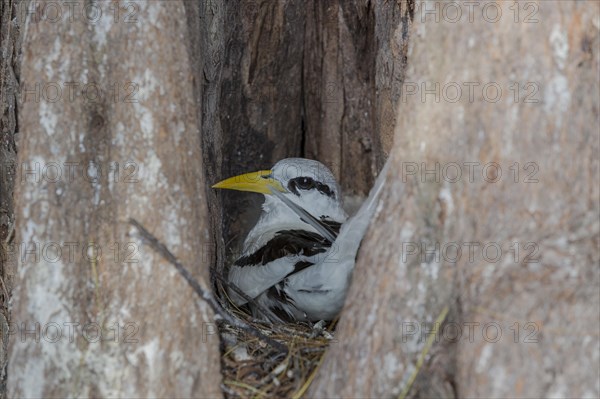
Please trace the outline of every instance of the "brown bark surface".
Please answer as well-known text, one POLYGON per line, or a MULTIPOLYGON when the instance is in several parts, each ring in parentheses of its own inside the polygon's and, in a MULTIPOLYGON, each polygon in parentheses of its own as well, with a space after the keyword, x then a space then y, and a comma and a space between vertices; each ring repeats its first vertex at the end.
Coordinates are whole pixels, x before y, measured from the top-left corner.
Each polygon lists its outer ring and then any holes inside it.
MULTIPOLYGON (((263 1, 244 0, 231 2, 209 1, 185 1, 190 39, 188 45, 192 60, 194 95, 199 106, 197 112, 202 124, 202 139, 204 167, 208 184, 212 184, 226 177, 270 167, 282 158, 302 155, 303 120, 302 99, 302 60, 304 49, 304 1, 263 1)), ((222 273, 223 259, 235 251, 245 234, 256 221, 260 210, 261 196, 232 192, 222 195, 208 186, 207 192, 212 228, 212 240, 217 243, 218 272, 222 273)))
POLYGON ((391 147, 401 83, 404 77, 410 11, 406 2, 331 1, 327 2, 314 2, 307 6, 304 63, 304 104, 306 111, 306 134, 304 151, 307 157, 317 159, 330 167, 347 195, 366 196, 391 147))
MULTIPOLYGON (((11 184, 0 186, 0 237, 7 252, 19 258, 11 319, 3 307, 0 322, 11 337, 8 387, 11 396, 220 397, 218 336, 212 313, 169 264, 143 244, 127 220, 133 216, 164 242, 206 287, 212 265, 219 274, 258 215, 261 196, 234 192, 218 193, 209 186, 222 178, 269 167, 284 157, 303 156, 328 164, 350 200, 366 195, 389 153, 391 163, 380 205, 360 253, 353 284, 332 345, 306 397, 474 397, 598 397, 600 309, 598 150, 599 4, 587 1, 455 3, 463 14, 458 22, 448 3, 401 1, 170 1, 89 3, 85 17, 83 1, 70 10, 67 3, 38 1, 32 13, 21 8, 16 19, 28 16, 20 80, 17 59, 19 44, 5 22, 14 18, 2 0, 0 37, 2 89, 0 161, 14 162, 13 133, 21 130, 16 185, 16 238, 6 243, 12 222, 11 184), (445 315, 436 342, 428 349, 427 340, 440 315, 445 315), (10 86, 21 81, 19 123, 10 86), (58 5, 62 15, 51 21, 58 5)), ((10 285, 10 269, 3 265, 1 278, 10 285)), ((4 368, 7 353, 2 346, 0 367, 4 368)))
MULTIPOLYGON (((362 247, 353 283, 338 329, 339 343, 331 347, 308 396, 350 396, 385 397, 399 395, 408 383, 423 350, 429 329, 446 304, 451 309, 445 321, 462 327, 462 334, 442 329, 415 382, 411 395, 430 397, 598 397, 599 344, 599 274, 598 107, 599 5, 595 2, 535 2, 527 9, 522 8, 517 24, 512 2, 499 2, 503 18, 481 18, 482 3, 472 23, 464 14, 461 22, 454 23, 415 11, 405 88, 391 159, 392 164, 379 212, 362 247), (503 91, 497 103, 493 91, 481 94, 486 83, 496 83, 503 91), (455 82, 463 89, 457 102, 453 91, 444 92, 444 84, 455 82), (453 242, 463 246, 461 257, 442 249, 453 242), (433 93, 422 97, 423 82, 429 90, 439 83, 439 102, 433 93), (462 177, 454 182, 456 168, 443 168, 455 161, 462 167, 462 177), (502 257, 496 258, 495 246, 486 253, 480 248, 491 243, 499 245, 502 257), (468 81, 479 83, 472 102, 469 97, 468 81), (479 162, 472 180, 466 162, 479 162), (440 261, 424 252, 432 251, 440 244, 440 261), (468 242, 480 245, 470 260, 468 242), (418 334, 408 333, 409 322, 421 328, 418 334), (412 255, 405 244, 417 244, 418 252, 412 255), (407 84, 415 83, 419 90, 409 95, 407 84), (425 169, 435 170, 437 162, 440 171, 424 176, 425 169), (483 178, 483 167, 492 161, 498 164, 487 169, 483 178), (407 173, 416 161, 416 177, 407 173), (497 323, 486 330, 486 323, 497 323)), ((434 11, 436 2, 419 5, 434 11)))
POLYGON ((19 262, 15 285, 8 389, 14 397, 57 397, 80 396, 107 397, 220 397, 220 382, 218 339, 210 309, 194 293, 173 267, 140 241, 135 229, 127 223, 128 218, 136 218, 168 246, 199 280, 209 282, 210 253, 204 245, 210 241, 200 140, 200 126, 192 89, 192 70, 185 43, 188 35, 183 2, 133 2, 134 9, 108 1, 96 5, 103 15, 97 19, 80 14, 71 21, 65 16, 54 22, 29 18, 23 43, 22 102, 19 127, 23 133, 20 147, 16 207, 19 262), (97 179, 95 166, 86 174, 90 161, 102 170, 97 179), (55 101, 53 87, 61 89, 62 97, 55 101))
POLYGON ((14 174, 16 159, 16 139, 18 130, 17 111, 20 68, 19 59, 21 44, 23 16, 18 13, 20 1, 16 0, 1 0, 0 5, 0 327, 1 335, 0 358, 0 398, 4 398, 6 394, 6 386, 9 336, 8 332, 10 316, 8 305, 12 288, 12 280, 14 275, 15 259, 9 248, 14 239, 14 204, 13 200, 14 180, 14 174))

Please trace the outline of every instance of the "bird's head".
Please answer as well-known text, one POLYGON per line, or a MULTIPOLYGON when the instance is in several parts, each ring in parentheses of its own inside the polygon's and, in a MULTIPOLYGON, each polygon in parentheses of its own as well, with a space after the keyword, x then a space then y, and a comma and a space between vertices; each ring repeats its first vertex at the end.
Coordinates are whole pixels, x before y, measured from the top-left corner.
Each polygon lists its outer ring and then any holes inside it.
POLYGON ((334 220, 343 220, 346 216, 341 206, 340 189, 331 171, 324 165, 317 161, 300 158, 287 158, 276 163, 271 169, 248 173, 226 179, 214 185, 213 188, 229 189, 261 193, 268 199, 266 204, 279 202, 277 196, 273 195, 274 191, 281 193, 289 199, 316 217, 327 216, 334 220))

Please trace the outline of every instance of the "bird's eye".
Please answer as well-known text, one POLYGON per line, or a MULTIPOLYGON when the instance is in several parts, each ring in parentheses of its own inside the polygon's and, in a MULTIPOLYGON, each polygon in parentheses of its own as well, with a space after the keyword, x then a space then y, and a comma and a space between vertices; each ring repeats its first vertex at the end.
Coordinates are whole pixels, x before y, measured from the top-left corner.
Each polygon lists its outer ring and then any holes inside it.
POLYGON ((289 191, 298 196, 300 196, 299 189, 304 191, 311 190, 317 187, 317 182, 310 177, 302 176, 291 179, 288 183, 288 187, 289 191))
POLYGON ((297 187, 303 190, 309 190, 315 188, 315 182, 312 178, 308 177, 299 177, 297 180, 297 187))
POLYGON ((300 196, 300 192, 297 190, 300 189, 305 191, 307 190, 311 190, 316 188, 320 193, 332 198, 335 199, 336 195, 334 191, 327 185, 320 182, 316 181, 310 177, 300 176, 302 177, 297 177, 290 180, 287 185, 290 192, 291 192, 297 196, 300 196))

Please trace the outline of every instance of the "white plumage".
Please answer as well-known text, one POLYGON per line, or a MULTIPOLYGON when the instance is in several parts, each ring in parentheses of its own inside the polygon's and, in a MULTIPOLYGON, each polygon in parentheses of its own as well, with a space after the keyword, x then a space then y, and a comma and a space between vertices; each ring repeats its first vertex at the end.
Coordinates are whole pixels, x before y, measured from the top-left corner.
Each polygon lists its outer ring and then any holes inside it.
MULTIPOLYGON (((257 223, 247 236, 243 246, 243 253, 230 268, 228 281, 253 300, 249 305, 255 316, 275 322, 295 320, 309 321, 330 320, 338 315, 343 305, 358 249, 374 210, 377 196, 382 185, 381 177, 369 198, 354 217, 348 220, 342 206, 340 189, 329 169, 317 161, 299 158, 288 158, 279 162, 270 170, 251 173, 224 180, 212 187, 258 192, 266 195, 262 213, 257 223)), ((229 295, 237 305, 244 305, 248 301, 229 288, 229 295)))

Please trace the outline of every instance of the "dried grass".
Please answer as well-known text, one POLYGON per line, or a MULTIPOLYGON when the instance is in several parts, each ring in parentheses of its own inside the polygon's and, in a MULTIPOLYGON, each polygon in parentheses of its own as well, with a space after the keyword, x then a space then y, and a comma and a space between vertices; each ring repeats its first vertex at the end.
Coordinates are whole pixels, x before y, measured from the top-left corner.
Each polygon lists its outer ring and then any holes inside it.
POLYGON ((223 305, 234 316, 244 321, 270 338, 285 345, 288 349, 288 354, 243 331, 227 324, 220 324, 221 345, 221 366, 223 377, 222 388, 227 398, 299 398, 303 396, 313 379, 329 344, 335 341, 332 333, 336 323, 331 323, 322 330, 316 329, 305 323, 272 324, 256 320, 242 309, 237 308, 228 300, 223 305))

